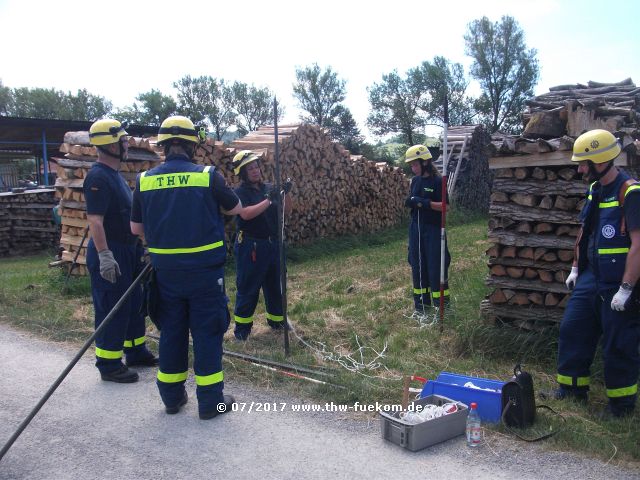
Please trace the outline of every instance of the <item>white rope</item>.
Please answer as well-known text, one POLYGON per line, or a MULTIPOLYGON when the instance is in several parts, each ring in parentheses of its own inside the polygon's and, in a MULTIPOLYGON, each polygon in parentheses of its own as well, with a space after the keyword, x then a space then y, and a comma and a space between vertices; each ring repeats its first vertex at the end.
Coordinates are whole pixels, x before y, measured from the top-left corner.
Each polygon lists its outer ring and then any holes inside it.
MULTIPOLYGON (((369 378, 379 378, 388 379, 391 372, 380 360, 386 357, 385 352, 387 348, 387 343, 385 342, 383 349, 379 352, 373 348, 361 345, 357 334, 355 338, 358 348, 356 351, 345 354, 338 351, 344 345, 342 344, 335 346, 332 351, 328 350, 326 345, 317 341, 313 341, 315 346, 305 340, 297 333, 291 320, 289 318, 289 326, 294 335, 300 342, 320 356, 323 361, 336 363, 352 373, 356 373, 369 378), (385 370, 387 375, 372 375, 366 373, 370 372, 374 372, 380 369, 385 370), (365 358, 369 355, 369 351, 376 355, 372 359, 367 361, 365 358), (355 356, 360 358, 353 358, 355 356)), ((398 375, 392 375, 392 378, 398 379, 403 377, 398 375)))

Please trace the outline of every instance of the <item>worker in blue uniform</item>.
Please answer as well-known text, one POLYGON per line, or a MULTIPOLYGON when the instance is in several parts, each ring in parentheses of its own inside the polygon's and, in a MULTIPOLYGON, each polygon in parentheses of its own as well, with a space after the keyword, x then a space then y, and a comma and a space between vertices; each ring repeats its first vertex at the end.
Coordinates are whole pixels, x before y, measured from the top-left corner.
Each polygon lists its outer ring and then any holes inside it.
POLYGON ((164 147, 165 163, 137 176, 130 227, 135 234, 144 234, 155 273, 158 291, 155 318, 161 329, 159 345, 160 363, 157 378, 158 389, 167 414, 176 414, 189 399, 184 385, 188 375, 189 332, 193 340, 193 366, 200 419, 207 420, 229 411, 234 401, 233 396, 223 394, 222 346, 224 334, 228 328, 230 321, 224 282, 225 247, 223 212, 233 216, 242 210, 242 204, 215 167, 198 165, 193 162, 194 153, 205 131, 196 129, 188 117, 172 116, 163 121, 159 130, 158 144, 164 147))
MULTIPOLYGON (((440 300, 441 240, 442 184, 442 178, 432 162, 432 156, 426 146, 418 144, 411 147, 405 152, 405 163, 409 163, 414 176, 411 181, 409 194, 404 205, 411 210, 411 220, 409 230, 409 253, 408 258, 412 271, 414 305, 415 309, 414 316, 425 317, 430 314, 430 306, 438 307, 440 300)), ((451 259, 447 244, 445 246, 445 278, 448 278, 448 270, 451 259)), ((444 300, 447 305, 449 298, 449 289, 447 281, 444 285, 444 300)))
MULTIPOLYGON (((87 216, 91 237, 88 243, 86 259, 90 276, 95 315, 95 328, 99 326, 144 267, 143 251, 139 238, 131 233, 129 226, 132 198, 132 191, 118 171, 121 163, 127 159, 128 147, 127 133, 121 123, 113 119, 102 119, 92 124, 89 134, 90 142, 97 150, 97 160, 85 178, 83 185, 87 216)), ((96 364, 103 380, 121 383, 130 383, 138 381, 138 373, 127 366, 157 366, 157 358, 147 349, 145 339, 145 317, 141 314, 142 294, 141 288, 137 288, 117 312, 108 325, 96 338, 96 364), (123 351, 126 359, 126 365, 122 363, 123 351)))
POLYGON ((241 177, 241 185, 234 190, 242 202, 244 208, 237 218, 237 231, 234 252, 236 259, 236 281, 237 291, 234 318, 235 323, 234 334, 236 339, 244 341, 248 338, 253 326, 253 318, 261 288, 265 299, 267 324, 276 331, 284 326, 281 284, 280 253, 280 246, 278 242, 278 232, 277 203, 284 196, 284 214, 290 214, 292 207, 288 193, 291 187, 290 181, 285 183, 282 192, 278 192, 272 184, 264 183, 258 157, 255 153, 249 150, 242 150, 235 155, 233 161, 234 173, 241 177))
POLYGON ((580 216, 582 227, 576 243, 575 256, 571 273, 566 282, 568 288, 573 290, 560 327, 557 380, 560 388, 552 393, 556 399, 572 398, 587 402, 590 380, 590 368, 601 336, 604 361, 604 376, 608 401, 604 415, 618 417, 629 415, 634 409, 638 389, 640 330, 640 316, 635 303, 634 287, 640 276, 640 186, 625 173, 614 166, 614 160, 622 151, 614 135, 605 130, 592 130, 578 137, 574 144, 572 161, 578 162, 578 171, 590 184, 585 205, 580 216))

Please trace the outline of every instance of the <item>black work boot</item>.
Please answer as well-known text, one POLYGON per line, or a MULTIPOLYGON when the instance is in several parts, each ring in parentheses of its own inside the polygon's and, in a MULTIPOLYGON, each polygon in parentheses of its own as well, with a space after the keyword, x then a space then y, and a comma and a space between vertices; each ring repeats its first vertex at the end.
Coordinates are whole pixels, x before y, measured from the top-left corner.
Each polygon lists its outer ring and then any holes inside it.
POLYGON ((165 406, 165 412, 170 415, 172 415, 176 414, 180 411, 181 407, 185 405, 188 401, 188 396, 186 391, 183 391, 183 396, 176 406, 165 406))
POLYGON ((588 403, 588 390, 579 390, 579 391, 562 388, 558 388, 551 391, 539 391, 539 398, 543 400, 573 400, 580 403, 588 403))
POLYGON ((137 358, 133 360, 126 359, 126 365, 129 367, 137 366, 140 367, 152 367, 157 366, 159 361, 157 357, 150 352, 148 352, 148 356, 145 356, 141 358, 137 358))
POLYGON ((139 378, 138 373, 132 370, 128 369, 128 366, 122 365, 119 369, 112 372, 102 373, 101 371, 101 379, 104 381, 109 381, 119 383, 132 383, 137 382, 139 378))
POLYGON ((223 414, 231 411, 232 407, 235 402, 235 398, 231 395, 227 395, 223 395, 224 400, 222 403, 218 403, 215 409, 208 412, 199 412, 199 419, 206 420, 211 419, 223 414))
POLYGON ((634 406, 623 406, 613 407, 610 402, 598 415, 598 418, 603 421, 610 421, 616 419, 622 419, 634 414, 634 406))

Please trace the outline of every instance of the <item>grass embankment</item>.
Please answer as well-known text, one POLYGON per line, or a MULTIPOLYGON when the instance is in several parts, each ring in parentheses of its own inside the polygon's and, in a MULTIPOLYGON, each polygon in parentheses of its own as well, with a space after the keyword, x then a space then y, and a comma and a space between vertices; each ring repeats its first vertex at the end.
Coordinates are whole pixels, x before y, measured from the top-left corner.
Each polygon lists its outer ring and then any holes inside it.
MULTIPOLYGON (((347 387, 340 389, 293 379, 225 356, 225 375, 230 379, 246 381, 265 387, 287 389, 318 403, 330 402, 346 404, 400 403, 404 375, 414 374, 433 379, 442 370, 507 381, 515 363, 522 363, 534 377, 536 391, 554 388, 557 327, 541 333, 530 333, 508 327, 490 326, 479 317, 479 303, 487 292, 484 282, 487 272, 485 253, 486 247, 486 218, 452 218, 448 232, 453 262, 450 269, 451 309, 447 311, 443 332, 438 326, 424 327, 408 317, 413 311, 410 269, 407 263, 407 239, 406 226, 366 236, 324 240, 311 246, 290 249, 288 253, 288 312, 297 332, 307 345, 291 334, 291 355, 284 358, 282 336, 272 333, 266 325, 262 298, 258 308, 253 332, 248 342, 241 344, 234 341, 230 329, 225 342, 225 349, 322 370, 334 376, 317 378, 347 387), (370 364, 370 368, 353 373, 339 364, 345 365, 370 364)), ((92 332, 92 309, 88 279, 72 279, 69 294, 61 295, 64 277, 58 269, 47 269, 48 255, 0 260, 0 320, 37 333, 55 341, 78 341, 86 339, 92 332)), ((576 450, 614 462, 640 460, 639 413, 629 419, 603 422, 596 418, 606 401, 602 379, 602 367, 599 361, 594 367, 591 405, 584 407, 573 403, 547 402, 566 417, 567 423, 561 432, 545 444, 556 448, 576 450)), ((562 426, 558 420, 542 413, 535 429, 525 433, 533 435, 562 426)), ((233 307, 235 292, 233 264, 227 270, 228 292, 233 307)), ((499 426, 493 432, 504 432, 499 426)))

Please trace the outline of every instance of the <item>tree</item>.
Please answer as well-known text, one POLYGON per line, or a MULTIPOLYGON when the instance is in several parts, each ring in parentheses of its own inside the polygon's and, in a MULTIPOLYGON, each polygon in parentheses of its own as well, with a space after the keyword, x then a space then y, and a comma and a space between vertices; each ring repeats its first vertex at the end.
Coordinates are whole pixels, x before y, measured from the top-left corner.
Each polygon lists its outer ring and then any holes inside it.
MULTIPOLYGON (((232 84, 231 89, 233 99, 233 103, 236 114, 236 125, 240 134, 245 136, 248 132, 256 130, 259 126, 267 124, 273 124, 273 100, 274 94, 267 88, 258 88, 253 85, 249 85, 245 83, 236 81, 232 84)), ((278 108, 278 121, 282 118, 285 110, 278 108)))
POLYGON ((104 117, 112 111, 112 103, 103 97, 91 94, 85 88, 77 91, 76 95, 71 94, 70 92, 63 97, 66 111, 61 118, 66 118, 74 120, 81 120, 94 121, 104 117))
POLYGON ((345 81, 338 78, 336 73, 329 66, 323 71, 316 63, 311 66, 296 70, 296 82, 293 86, 294 97, 298 100, 300 108, 309 114, 300 116, 301 120, 319 125, 327 128, 341 111, 335 109, 346 97, 345 81))
POLYGON ((539 68, 535 49, 527 49, 524 39, 524 33, 514 18, 509 16, 503 16, 500 22, 491 23, 487 17, 470 22, 465 37, 466 54, 474 59, 471 69, 471 75, 480 83, 483 93, 476 103, 476 109, 481 113, 486 124, 492 132, 499 130, 515 132, 521 128, 519 117, 525 106, 525 100, 533 95, 533 90, 539 79, 539 68))
POLYGON ((54 89, 32 88, 21 87, 13 90, 12 94, 13 100, 9 113, 13 116, 48 119, 79 120, 93 121, 103 117, 111 112, 112 104, 103 97, 94 95, 85 90, 81 90, 75 95, 70 92, 66 93, 54 89))
POLYGON ((8 115, 8 114, 12 107, 12 103, 13 99, 11 89, 3 85, 2 81, 0 79, 0 115, 8 115))
POLYGON ((413 145, 416 132, 424 127, 427 122, 421 111, 428 101, 428 91, 424 88, 423 79, 414 71, 410 71, 405 79, 401 78, 395 70, 391 74, 383 75, 381 84, 375 84, 368 89, 371 110, 366 123, 375 135, 385 135, 389 133, 402 133, 404 142, 413 145))
POLYGON ((328 125, 331 138, 340 143, 352 153, 356 154, 360 154, 362 145, 365 138, 361 135, 356 122, 348 108, 340 104, 335 107, 333 112, 334 116, 329 120, 328 125))
POLYGON ((451 63, 443 56, 435 56, 432 63, 427 61, 408 73, 416 76, 416 83, 421 83, 430 95, 420 107, 429 121, 444 122, 444 103, 446 92, 449 111, 449 125, 463 125, 472 123, 476 114, 474 110, 474 99, 465 95, 468 85, 463 66, 458 63, 451 63))
POLYGON ((230 88, 226 86, 224 80, 205 76, 194 78, 188 75, 172 84, 178 91, 178 113, 191 119, 195 124, 208 123, 213 129, 216 140, 221 140, 226 131, 235 121, 235 114, 233 108, 233 95, 230 88))
POLYGON ((148 92, 142 93, 137 96, 133 105, 118 112, 118 117, 128 122, 137 124, 159 126, 163 120, 170 116, 175 114, 177 110, 177 103, 171 96, 162 94, 159 90, 152 89, 148 92))

